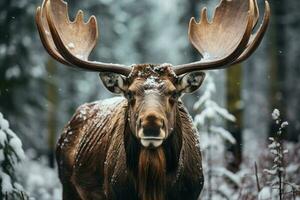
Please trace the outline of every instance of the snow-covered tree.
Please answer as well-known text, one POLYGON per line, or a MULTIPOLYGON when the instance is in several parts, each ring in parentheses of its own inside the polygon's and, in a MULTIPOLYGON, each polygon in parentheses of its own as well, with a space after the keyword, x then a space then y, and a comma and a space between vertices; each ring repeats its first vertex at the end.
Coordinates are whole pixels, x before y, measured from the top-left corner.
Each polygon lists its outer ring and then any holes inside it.
POLYGON ((1 183, 0 188, 1 190, 0 195, 0 199, 15 200, 21 199, 25 199, 25 195, 22 187, 18 182, 15 172, 17 166, 25 157, 24 152, 22 148, 22 144, 20 140, 16 135, 9 127, 9 122, 5 119, 3 117, 2 113, 0 113, 0 181, 1 183))
MULTIPOLYGON (((282 200, 283 199, 289 199, 296 196, 296 193, 300 193, 300 186, 296 183, 292 181, 292 177, 296 174, 289 174, 289 170, 287 170, 288 166, 292 166, 287 163, 285 157, 289 156, 288 155, 288 149, 285 149, 284 144, 283 135, 288 125, 288 122, 281 119, 280 112, 278 109, 274 109, 272 116, 273 119, 278 128, 276 133, 271 137, 269 137, 270 143, 268 146, 269 151, 272 156, 272 165, 269 169, 264 169, 264 172, 269 176, 268 181, 265 187, 260 191, 259 195, 259 199, 265 199, 274 198, 282 200)), ((292 167, 295 168, 295 166, 292 167)))
POLYGON ((22 164, 17 167, 16 173, 19 178, 19 182, 23 187, 27 194, 30 198, 30 200, 62 200, 62 189, 61 184, 59 180, 57 171, 49 167, 48 160, 45 156, 40 157, 39 155, 37 158, 37 153, 33 150, 27 150, 26 153, 26 157, 23 161, 22 164))
POLYGON ((14 132, 10 129, 8 120, 4 119, 2 113, 0 113, 0 199, 11 200, 25 200, 29 199, 48 200, 57 200, 61 199, 61 186, 58 179, 56 171, 48 167, 47 160, 43 157, 35 161, 34 158, 36 157, 34 149, 26 152, 27 156, 25 156, 22 146, 22 142, 14 132))
POLYGON ((204 86, 204 93, 194 105, 194 109, 198 112, 194 119, 194 124, 198 127, 200 134, 199 138, 202 151, 204 156, 203 163, 205 172, 204 172, 206 183, 204 189, 203 196, 210 200, 215 198, 217 194, 217 196, 230 196, 229 191, 225 186, 223 177, 227 177, 235 184, 239 185, 240 183, 239 178, 222 166, 225 166, 224 160, 225 146, 225 142, 228 142, 232 144, 236 143, 235 139, 230 132, 223 128, 225 120, 235 122, 235 117, 229 113, 226 109, 218 105, 214 99, 216 94, 216 87, 213 78, 212 74, 207 74, 206 80, 204 86), (220 180, 222 180, 223 184, 220 184, 220 180))

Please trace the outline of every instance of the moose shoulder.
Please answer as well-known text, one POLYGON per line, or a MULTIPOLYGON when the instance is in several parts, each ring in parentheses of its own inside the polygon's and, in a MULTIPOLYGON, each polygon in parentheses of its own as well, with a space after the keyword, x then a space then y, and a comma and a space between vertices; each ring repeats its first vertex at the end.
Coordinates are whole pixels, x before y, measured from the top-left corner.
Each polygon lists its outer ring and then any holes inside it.
POLYGON ((265 0, 265 11, 261 25, 256 29, 259 18, 259 12, 256 0, 221 0, 210 23, 207 18, 206 9, 202 9, 200 22, 192 18, 189 25, 189 38, 192 44, 199 52, 201 59, 195 62, 173 66, 169 64, 158 65, 142 64, 128 66, 121 64, 98 62, 89 60, 89 55, 94 48, 98 37, 98 28, 96 19, 93 15, 88 21, 84 22, 83 12, 79 11, 72 23, 69 19, 67 3, 61 0, 44 0, 42 6, 37 8, 36 21, 41 40, 45 48, 53 58, 67 66, 79 68, 94 72, 100 72, 100 77, 103 83, 108 90, 124 97, 110 99, 83 105, 77 111, 65 129, 58 143, 56 154, 60 179, 63 186, 63 200, 88 200, 92 199, 109 200, 113 199, 132 200, 174 200, 178 199, 194 200, 198 198, 203 186, 203 180, 200 149, 197 138, 197 133, 187 112, 180 100, 181 94, 195 92, 201 85, 205 76, 203 70, 210 70, 228 67, 241 62, 248 58, 260 44, 268 26, 270 15, 270 6, 265 0))
MULTIPOLYGON (((175 78, 173 74, 168 74, 170 66, 156 67, 160 72, 154 72, 154 67, 144 65, 135 67, 139 76, 133 75, 133 83, 141 82, 138 97, 130 97, 135 99, 135 104, 149 105, 137 111, 128 98, 118 97, 83 105, 76 112, 66 127, 58 143, 57 150, 57 160, 63 185, 66 199, 72 199, 78 196, 84 199, 138 199, 144 195, 143 199, 197 199, 203 185, 203 178, 201 164, 201 157, 197 134, 190 117, 180 100, 173 99, 177 102, 164 102, 160 99, 166 98, 164 92, 168 93, 166 84, 173 84, 170 80, 175 78), (137 126, 136 122, 142 117, 141 121, 151 119, 146 123, 153 123, 151 116, 156 109, 160 109, 166 124, 166 134, 161 145, 155 147, 153 143, 146 146, 141 145, 141 138, 135 130, 137 126), (166 103, 173 103, 175 107, 165 111, 159 106, 167 107, 166 103), (147 97, 154 98, 158 94, 157 101, 148 102, 147 97)), ((200 78, 198 88, 203 80, 200 78)), ((148 143, 155 142, 148 139, 148 143)), ((115 77, 109 77, 111 81, 115 77)), ((150 124, 152 128, 156 124, 150 124)))

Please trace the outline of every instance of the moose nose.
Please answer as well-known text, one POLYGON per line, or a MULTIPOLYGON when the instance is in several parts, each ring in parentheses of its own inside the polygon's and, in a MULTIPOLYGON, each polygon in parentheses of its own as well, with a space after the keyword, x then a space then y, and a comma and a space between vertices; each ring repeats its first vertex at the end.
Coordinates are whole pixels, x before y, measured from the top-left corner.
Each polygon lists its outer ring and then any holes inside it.
POLYGON ((163 142, 166 136, 164 119, 162 115, 157 112, 150 112, 152 113, 147 113, 147 115, 142 115, 140 119, 138 121, 138 128, 139 126, 138 136, 140 137, 142 145, 147 148, 149 147, 150 148, 154 147, 155 148, 160 146, 163 142))
POLYGON ((160 133, 160 128, 156 127, 145 127, 143 130, 144 136, 147 137, 159 137, 160 133))
POLYGON ((138 121, 139 126, 143 129, 143 135, 146 137, 159 137, 161 129, 164 127, 164 121, 161 115, 153 112, 145 116, 140 118, 138 121))
POLYGON ((142 127, 144 128, 151 127, 162 128, 164 124, 164 121, 162 116, 156 113, 150 113, 144 117, 141 118, 141 122, 140 122, 142 127))

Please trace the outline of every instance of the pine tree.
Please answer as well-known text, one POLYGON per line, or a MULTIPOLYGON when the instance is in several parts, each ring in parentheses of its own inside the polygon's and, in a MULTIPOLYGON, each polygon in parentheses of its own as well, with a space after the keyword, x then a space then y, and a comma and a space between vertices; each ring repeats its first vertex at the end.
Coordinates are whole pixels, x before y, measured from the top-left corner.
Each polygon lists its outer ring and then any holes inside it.
POLYGON ((3 118, 2 112, 0 114, 0 181, 1 183, 0 188, 1 190, 0 195, 0 199, 10 200, 27 199, 26 195, 24 194, 22 186, 18 183, 15 172, 16 165, 17 165, 26 157, 23 150, 21 141, 13 131, 9 128, 9 124, 7 120, 3 118))
MULTIPOLYGON (((203 173, 208 176, 205 178, 206 182, 203 194, 203 198, 210 200, 215 198, 215 195, 228 196, 221 188, 217 186, 220 180, 214 174, 218 174, 222 177, 226 177, 233 182, 239 184, 234 174, 230 172, 223 167, 224 163, 223 162, 225 142, 228 142, 235 145, 236 141, 229 131, 223 128, 224 120, 231 121, 235 121, 234 116, 229 113, 226 109, 218 105, 213 99, 216 92, 216 87, 212 75, 208 74, 205 82, 204 89, 204 93, 195 104, 194 108, 198 113, 195 117, 194 121, 199 130, 200 134, 199 139, 200 143, 204 156, 203 162, 205 172, 203 173)), ((224 179, 222 182, 224 183, 224 179)))

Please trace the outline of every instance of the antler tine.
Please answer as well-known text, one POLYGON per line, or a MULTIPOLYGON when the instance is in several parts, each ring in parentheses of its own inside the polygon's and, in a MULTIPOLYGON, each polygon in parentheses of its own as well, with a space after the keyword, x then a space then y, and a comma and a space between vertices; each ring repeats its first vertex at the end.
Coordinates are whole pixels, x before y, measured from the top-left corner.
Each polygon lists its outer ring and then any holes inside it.
POLYGON ((130 73, 131 69, 124 65, 108 63, 96 62, 88 60, 89 55, 96 45, 96 43, 98 36, 97 22, 95 17, 91 16, 88 21, 89 22, 84 23, 84 13, 80 10, 77 14, 75 19, 72 23, 69 19, 67 3, 61 0, 44 0, 44 8, 41 13, 45 12, 46 20, 49 30, 51 34, 51 42, 53 42, 57 50, 55 59, 59 60, 59 61, 63 60, 67 64, 80 68, 91 71, 104 72, 110 72, 122 74, 126 76, 130 73))
POLYGON ((251 35, 248 45, 245 51, 240 55, 238 59, 233 62, 232 65, 239 63, 247 59, 258 47, 261 42, 269 24, 271 10, 270 12, 270 6, 267 0, 265 0, 265 10, 263 19, 262 23, 259 28, 256 32, 255 34, 251 35))
MULTIPOLYGON (((216 9, 212 22, 207 22, 206 9, 203 10, 201 14, 201 19, 199 23, 196 22, 194 18, 191 19, 189 29, 189 37, 191 42, 203 57, 201 61, 176 66, 174 70, 177 75, 197 70, 209 70, 227 67, 237 59, 243 59, 250 55, 254 51, 257 46, 257 41, 261 40, 268 20, 264 20, 263 24, 255 36, 254 34, 253 40, 250 40, 251 34, 259 17, 259 13, 256 0, 222 0, 218 7, 216 9), (253 41, 255 43, 249 43, 249 41, 253 41)), ((267 19, 269 14, 268 15, 268 9, 265 14, 266 18, 267 19)))
POLYGON ((38 7, 36 13, 35 19, 40 37, 41 40, 44 47, 51 56, 56 60, 62 63, 63 64, 71 66, 71 64, 64 59, 58 52, 56 48, 50 32, 49 28, 45 14, 45 12, 43 12, 45 8, 45 3, 46 5, 47 0, 45 0, 42 5, 42 7, 38 7))
POLYGON ((257 0, 254 0, 254 14, 253 19, 254 17, 253 30, 255 28, 257 24, 259 19, 259 14, 260 16, 259 11, 257 0))

